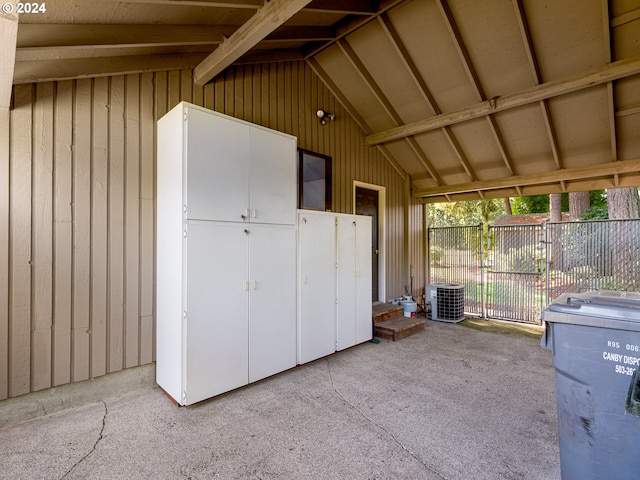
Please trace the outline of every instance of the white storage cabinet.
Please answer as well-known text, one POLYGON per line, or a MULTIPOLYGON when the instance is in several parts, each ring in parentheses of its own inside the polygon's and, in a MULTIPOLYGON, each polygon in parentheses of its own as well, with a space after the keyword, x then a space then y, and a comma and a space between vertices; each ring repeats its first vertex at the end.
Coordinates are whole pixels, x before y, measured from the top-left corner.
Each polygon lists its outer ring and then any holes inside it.
POLYGON ((296 141, 293 137, 182 102, 158 121, 157 214, 157 383, 179 404, 188 405, 233 389, 292 367, 296 365, 296 176, 296 141))
POLYGON ((337 335, 336 349, 341 350, 372 339, 372 274, 371 267, 372 221, 370 216, 337 214, 337 309, 336 313, 337 335))
POLYGON ((299 210, 298 219, 298 363, 302 364, 372 339, 371 264, 371 218, 366 216, 299 210))

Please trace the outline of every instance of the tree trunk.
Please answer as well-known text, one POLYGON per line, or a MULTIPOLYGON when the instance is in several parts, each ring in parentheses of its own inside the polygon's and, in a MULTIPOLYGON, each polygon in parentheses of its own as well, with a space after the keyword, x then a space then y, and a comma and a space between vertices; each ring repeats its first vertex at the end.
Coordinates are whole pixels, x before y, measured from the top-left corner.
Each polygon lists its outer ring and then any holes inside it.
POLYGON ((590 208, 589 192, 587 191, 585 192, 571 192, 569 195, 569 220, 572 221, 576 220, 584 213, 590 208))
POLYGON ((558 222, 562 221, 561 202, 561 194, 550 194, 550 222, 558 222))
POLYGON ((607 193, 608 211, 609 219, 617 220, 617 219, 640 218, 640 200, 638 196, 638 190, 634 187, 628 188, 608 189, 607 193))
POLYGON ((506 215, 510 215, 509 216, 513 215, 512 209, 511 207, 510 198, 506 197, 508 198, 504 198, 504 203, 506 215))
MULTIPOLYGON (((564 258, 563 254, 562 241, 558 234, 561 230, 560 226, 551 224, 547 226, 550 230, 551 246, 551 257, 550 262, 553 269, 561 271, 564 271, 564 258)), ((562 221, 562 206, 561 208, 562 194, 549 194, 550 208, 550 222, 554 223, 558 223, 562 221)))
MULTIPOLYGON (((635 261, 640 255, 640 243, 637 233, 633 228, 634 222, 614 221, 610 223, 608 249, 611 253, 612 271, 615 282, 615 287, 625 290, 637 290, 640 286, 640 269, 635 261)), ((610 220, 619 220, 635 218, 640 218, 640 201, 637 188, 632 188, 607 189, 608 212, 610 220)))

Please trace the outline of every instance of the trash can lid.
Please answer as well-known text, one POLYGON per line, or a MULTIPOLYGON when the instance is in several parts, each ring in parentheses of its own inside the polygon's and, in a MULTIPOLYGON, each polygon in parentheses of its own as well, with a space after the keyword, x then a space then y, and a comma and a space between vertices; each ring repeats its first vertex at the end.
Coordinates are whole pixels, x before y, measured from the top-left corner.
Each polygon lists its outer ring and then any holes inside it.
MULTIPOLYGON (((626 322, 639 325, 629 325, 631 330, 640 330, 640 293, 636 292, 604 291, 595 291, 582 293, 567 293, 560 296, 551 303, 543 313, 543 320, 550 322, 564 323, 587 324, 597 326, 613 327, 611 320, 618 322, 626 322)), ((622 325, 616 325, 619 329, 622 325)))

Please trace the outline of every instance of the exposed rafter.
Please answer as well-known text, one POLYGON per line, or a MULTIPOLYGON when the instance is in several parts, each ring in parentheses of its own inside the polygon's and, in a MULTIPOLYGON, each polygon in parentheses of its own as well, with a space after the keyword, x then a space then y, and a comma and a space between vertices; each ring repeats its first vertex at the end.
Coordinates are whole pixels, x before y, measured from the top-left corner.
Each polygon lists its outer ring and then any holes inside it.
POLYGON ((307 63, 343 107, 352 117, 363 131, 366 135, 373 131, 365 121, 331 78, 320 65, 317 60, 312 58, 307 60, 307 63))
POLYGON ((314 0, 304 9, 310 11, 328 13, 336 13, 354 15, 374 15, 377 11, 377 1, 365 0, 314 0))
POLYGON ((283 24, 311 1, 309 0, 272 0, 261 8, 230 37, 194 69, 194 81, 197 85, 202 86, 226 68, 283 24))
MULTIPOLYGON (((534 81, 536 85, 543 83, 539 65, 527 20, 522 0, 513 0, 514 10, 520 31, 528 61, 530 66, 534 81)), ((562 161, 560 157, 556 134, 551 119, 547 101, 541 99, 540 106, 553 158, 557 168, 559 169, 563 168, 562 161)))
MULTIPOLYGON (((397 126, 403 123, 402 119, 377 83, 357 56, 357 55, 345 39, 338 40, 338 44, 343 53, 367 86, 371 91, 385 111, 397 126)), ((416 154, 425 169, 432 175, 434 180, 440 185, 442 182, 435 170, 414 139, 407 139, 410 147, 416 154)))
MULTIPOLYGON (((423 78, 401 39, 399 34, 386 13, 378 17, 379 22, 392 44, 406 68, 409 74, 429 108, 437 115, 442 113, 435 99, 423 78)), ((469 162, 450 129, 443 126, 442 131, 468 175, 475 180, 475 174, 471 168, 469 162)), ((433 168, 428 168, 431 177, 435 179, 438 184, 442 184, 440 177, 433 168)), ((426 155, 423 154, 422 162, 425 163, 426 155)))
POLYGON ((640 19, 640 7, 630 11, 625 14, 619 16, 612 19, 610 23, 611 28, 614 28, 636 20, 640 19))
MULTIPOLYGON (((0 45, 2 45, 0 52, 0 108, 5 109, 9 108, 10 103, 14 71, 18 24, 18 13, 5 14, 0 12, 0 45)), ((9 3, 15 4, 14 1, 9 3)))
MULTIPOLYGON (((337 86, 315 59, 308 59, 307 63, 343 107, 347 111, 365 134, 371 133, 371 129, 362 118, 337 86)), ((396 171, 403 180, 407 177, 407 174, 400 166, 384 145, 378 145, 376 148, 396 171)))
POLYGON ((63 62, 55 60, 47 60, 32 62, 16 62, 13 84, 20 84, 70 79, 74 79, 149 72, 165 70, 186 69, 194 68, 207 54, 199 54, 172 55, 124 56, 104 57, 76 59, 68 59, 63 62))
MULTIPOLYGON (((100 47, 106 48, 194 45, 215 45, 220 44, 238 29, 238 25, 214 26, 195 25, 107 24, 22 24, 18 32, 17 49, 49 49, 61 47, 70 48, 100 47)), ((328 41, 335 38, 335 31, 332 27, 314 26, 284 26, 265 37, 264 41, 267 45, 283 41, 290 42, 328 41)))
MULTIPOLYGON (((613 86, 613 82, 607 82, 607 93, 608 119, 610 138, 612 160, 618 160, 616 127, 615 122, 615 108, 613 86)), ((611 37, 609 15, 609 9, 608 0, 601 0, 602 9, 603 27, 603 32, 605 56, 605 62, 610 63, 613 59, 612 54, 611 37)), ((616 186, 618 183, 618 179, 616 175, 616 186)))
POLYGON ((131 24, 22 24, 18 32, 17 49, 49 49, 59 47, 73 48, 90 47, 114 48, 160 46, 177 45, 213 45, 223 43, 225 36, 230 36, 238 27, 233 26, 144 25, 131 24))
POLYGON ((536 185, 556 183, 563 181, 586 179, 609 176, 627 173, 637 173, 640 169, 640 158, 635 160, 619 161, 576 168, 565 169, 537 174, 514 176, 498 179, 481 181, 423 189, 417 189, 412 192, 412 197, 427 197, 447 194, 451 195, 463 193, 474 192, 481 190, 495 190, 511 188, 518 186, 536 185))
POLYGON ((574 76, 561 80, 548 82, 518 93, 497 97, 448 113, 439 115, 374 134, 367 137, 366 141, 369 146, 387 142, 441 128, 445 126, 460 123, 490 114, 519 107, 595 86, 611 81, 640 73, 640 55, 615 62, 581 75, 574 76))
POLYGON ((131 3, 154 4, 162 5, 185 6, 193 6, 219 8, 257 9, 263 6, 265 2, 264 0, 114 0, 123 3, 131 3))
POLYGON ((337 25, 336 32, 336 37, 334 40, 322 43, 308 48, 303 52, 306 58, 310 58, 318 54, 331 46, 337 41, 344 38, 351 33, 362 27, 384 13, 403 2, 405 0, 382 0, 378 2, 377 13, 367 16, 360 16, 353 18, 348 18, 337 25))
MULTIPOLYGON (((452 38, 455 47, 458 52, 461 61, 474 89, 477 96, 480 101, 486 100, 486 95, 463 39, 447 0, 437 0, 437 4, 452 38)), ((486 117, 489 129, 497 145, 504 163, 510 174, 516 173, 513 164, 508 153, 501 134, 493 118, 489 114, 486 117)))

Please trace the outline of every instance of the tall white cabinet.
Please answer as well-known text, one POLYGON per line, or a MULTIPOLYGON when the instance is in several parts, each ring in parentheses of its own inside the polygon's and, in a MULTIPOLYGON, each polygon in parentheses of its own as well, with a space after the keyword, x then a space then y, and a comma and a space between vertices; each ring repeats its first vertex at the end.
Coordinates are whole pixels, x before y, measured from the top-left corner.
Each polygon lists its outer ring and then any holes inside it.
POLYGON ((298 210, 298 363, 305 363, 372 339, 371 262, 371 218, 366 216, 298 210))
POLYGON ((296 366, 296 138, 183 102, 158 121, 157 212, 157 382, 178 404, 189 405, 296 366))

